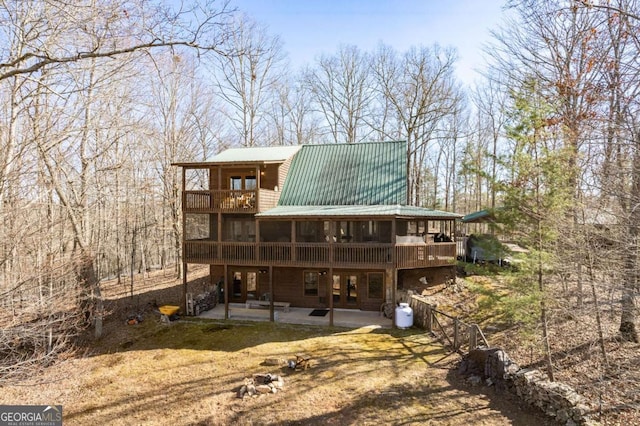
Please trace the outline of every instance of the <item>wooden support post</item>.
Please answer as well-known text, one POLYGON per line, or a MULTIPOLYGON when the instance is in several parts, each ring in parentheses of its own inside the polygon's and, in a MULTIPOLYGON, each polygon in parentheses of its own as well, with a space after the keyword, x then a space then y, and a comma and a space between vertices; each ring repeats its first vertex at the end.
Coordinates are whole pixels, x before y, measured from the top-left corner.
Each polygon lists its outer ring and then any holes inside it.
POLYGON ((393 280, 392 285, 392 301, 394 308, 392 315, 392 326, 394 329, 397 325, 396 320, 395 310, 395 307, 397 303, 396 297, 397 289, 397 277, 398 271, 395 267, 392 279, 393 280))
POLYGON ((328 284, 329 309, 329 326, 333 326, 334 322, 333 296, 333 269, 331 266, 329 269, 329 279, 327 280, 328 284))
POLYGON ((460 346, 459 337, 459 322, 458 318, 454 318, 454 337, 453 342, 454 350, 458 350, 460 346))
POLYGON ((291 246, 290 259, 292 262, 296 262, 297 258, 297 241, 296 228, 296 224, 295 220, 291 220, 291 246))
MULTIPOLYGON (((258 212, 261 211, 257 208, 260 206, 260 189, 262 185, 261 178, 261 167, 263 166, 256 166, 255 170, 256 178, 256 188, 254 189, 255 193, 254 200, 254 207, 258 212)), ((259 235, 256 231, 256 236, 259 235)))
POLYGON ((269 293, 270 297, 269 298, 270 302, 269 307, 270 311, 269 316, 270 314, 270 321, 273 322, 275 321, 274 307, 274 303, 275 297, 273 289, 273 280, 272 276, 273 272, 273 268, 270 264, 268 271, 269 277, 269 293))
POLYGON ((183 285, 182 300, 182 304, 184 311, 185 315, 187 312, 187 277, 188 269, 187 262, 183 263, 183 285))
MULTIPOLYGON (((398 289, 398 248, 397 244, 398 227, 397 223, 398 219, 393 219, 391 222, 391 263, 392 267, 391 271, 391 302, 393 306, 393 311, 391 314, 391 326, 395 328, 396 324, 396 307, 398 302, 396 299, 396 292, 398 289)), ((407 200, 409 200, 409 194, 407 191, 407 200)))
POLYGON ((261 241, 260 238, 260 221, 259 219, 255 219, 255 236, 254 241, 252 241, 254 244, 254 250, 255 250, 254 254, 256 261, 256 262, 260 262, 262 260, 260 250, 260 246, 259 242, 261 241))
POLYGON ((225 309, 225 313, 224 318, 225 320, 229 319, 229 302, 228 281, 228 268, 226 264, 224 266, 224 289, 225 309))
POLYGON ((430 304, 426 304, 426 322, 425 326, 428 333, 432 333, 432 323, 433 325, 432 317, 433 313, 432 312, 432 307, 430 304))

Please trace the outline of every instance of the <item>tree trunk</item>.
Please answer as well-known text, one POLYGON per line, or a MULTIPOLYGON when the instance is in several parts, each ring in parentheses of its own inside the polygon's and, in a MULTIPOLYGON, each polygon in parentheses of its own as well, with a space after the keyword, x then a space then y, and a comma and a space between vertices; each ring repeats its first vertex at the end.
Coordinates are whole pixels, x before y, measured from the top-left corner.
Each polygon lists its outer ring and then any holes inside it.
POLYGON ((625 275, 623 279, 623 284, 621 302, 621 320, 619 330, 621 334, 621 338, 625 341, 638 343, 638 335, 635 323, 636 317, 635 295, 637 290, 638 280, 638 224, 640 220, 640 203, 637 198, 640 190, 640 130, 635 136, 634 156, 633 160, 632 181, 630 196, 631 201, 628 228, 628 236, 629 240, 625 248, 625 275))
MULTIPOLYGON (((630 242, 626 245, 625 272, 625 276, 623 279, 623 283, 621 301, 621 320, 619 330, 621 334, 621 338, 625 341, 638 343, 638 335, 635 323, 636 319, 635 294, 637 285, 637 255, 638 231, 636 221, 640 220, 640 207, 637 209, 633 209, 631 216, 629 228, 629 234, 630 242)), ((640 180, 634 174, 634 181, 640 180)))
POLYGON ((546 298, 543 277, 543 267, 542 254, 543 243, 541 225, 542 224, 538 223, 538 254, 537 275, 539 290, 541 294, 541 299, 540 303, 541 311, 541 320, 543 339, 543 344, 545 352, 545 356, 547 367, 547 374, 550 381, 554 381, 553 365, 552 360, 550 344, 548 332, 547 315, 547 311, 545 297, 546 298))
POLYGON ((597 331, 598 329, 599 344, 604 364, 606 368, 608 365, 608 358, 606 350, 604 335, 601 318, 599 305, 599 301, 595 285, 595 277, 593 271, 593 266, 591 256, 589 256, 589 268, 591 288, 592 296, 594 300, 594 306, 596 317, 597 331))
POLYGON ((99 339, 102 335, 102 331, 104 307, 99 280, 96 277, 94 266, 94 255, 86 249, 81 249, 79 258, 76 265, 76 273, 78 280, 82 284, 85 291, 85 296, 82 302, 82 307, 85 317, 88 322, 93 323, 94 329, 94 337, 99 339))

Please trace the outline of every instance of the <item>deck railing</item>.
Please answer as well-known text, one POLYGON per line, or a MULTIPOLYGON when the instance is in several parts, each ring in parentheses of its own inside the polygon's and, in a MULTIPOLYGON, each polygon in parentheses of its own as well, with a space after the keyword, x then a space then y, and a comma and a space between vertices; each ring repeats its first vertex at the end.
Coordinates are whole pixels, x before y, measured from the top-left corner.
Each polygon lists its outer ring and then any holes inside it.
POLYGON ((404 268, 429 267, 452 265, 455 261, 455 243, 417 244, 406 244, 395 246, 395 250, 393 244, 353 243, 330 244, 326 243, 264 243, 242 242, 219 242, 204 240, 185 241, 183 252, 187 263, 220 263, 253 264, 260 262, 280 266, 309 266, 326 267, 330 264, 334 266, 355 266, 368 267, 372 266, 404 268))
POLYGON ((404 244, 396 246, 397 262, 399 268, 412 268, 426 266, 445 266, 454 264, 456 260, 456 243, 435 243, 420 245, 404 244))

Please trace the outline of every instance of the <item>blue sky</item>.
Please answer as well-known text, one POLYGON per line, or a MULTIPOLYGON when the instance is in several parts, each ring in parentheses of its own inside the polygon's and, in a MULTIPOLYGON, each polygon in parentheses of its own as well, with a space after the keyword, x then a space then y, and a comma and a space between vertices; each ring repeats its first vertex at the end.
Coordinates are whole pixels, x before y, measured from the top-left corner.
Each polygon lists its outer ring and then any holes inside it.
POLYGON ((340 44, 353 44, 366 51, 373 50, 381 41, 402 51, 412 46, 439 44, 444 47, 451 46, 458 48, 458 75, 464 83, 470 84, 478 77, 473 70, 483 66, 481 47, 483 42, 489 41, 489 29, 496 27, 503 17, 502 6, 506 0, 295 0, 232 0, 231 5, 246 13, 259 22, 268 26, 270 33, 281 37, 293 66, 297 67, 313 62, 314 58, 323 53, 334 54, 340 44))

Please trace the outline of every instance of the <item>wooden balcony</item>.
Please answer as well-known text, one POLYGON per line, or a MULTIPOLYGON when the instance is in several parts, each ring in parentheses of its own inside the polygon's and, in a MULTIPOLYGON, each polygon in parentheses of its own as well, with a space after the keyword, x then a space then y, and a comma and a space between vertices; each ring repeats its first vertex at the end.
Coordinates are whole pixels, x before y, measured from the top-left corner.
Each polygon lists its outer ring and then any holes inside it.
POLYGON ((267 210, 276 206, 279 198, 280 192, 266 189, 258 190, 211 190, 183 191, 182 197, 183 211, 189 213, 215 213, 219 212, 232 213, 254 213, 267 210))
POLYGON ((400 269, 445 266, 454 264, 456 257, 456 243, 418 244, 414 245, 408 244, 399 245, 362 243, 346 244, 312 243, 254 243, 200 241, 184 241, 184 262, 209 264, 262 265, 309 267, 325 268, 330 265, 335 267, 370 268, 395 268, 400 269))

